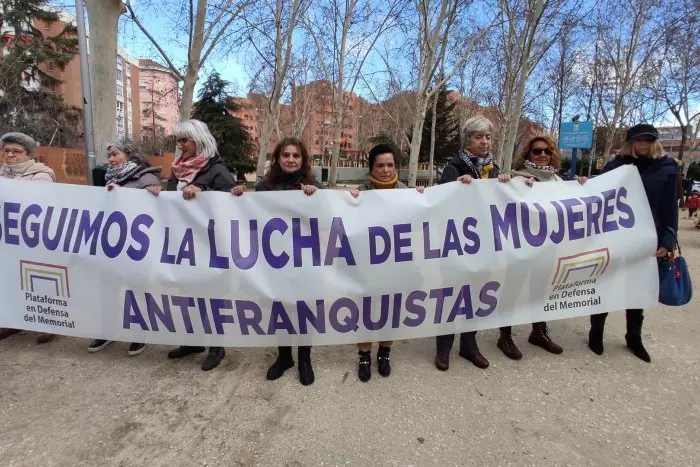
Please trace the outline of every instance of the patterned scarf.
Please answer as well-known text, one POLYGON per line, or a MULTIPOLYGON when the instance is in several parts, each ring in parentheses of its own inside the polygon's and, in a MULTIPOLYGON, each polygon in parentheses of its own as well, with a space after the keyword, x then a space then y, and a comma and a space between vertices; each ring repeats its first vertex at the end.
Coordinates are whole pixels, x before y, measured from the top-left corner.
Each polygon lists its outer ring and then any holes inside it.
POLYGON ((552 166, 539 166, 529 161, 524 161, 524 167, 520 170, 511 172, 511 175, 516 176, 522 176, 528 178, 533 178, 537 181, 555 181, 561 179, 556 174, 556 169, 552 166))
POLYGON ((178 184, 177 187, 178 191, 182 191, 187 185, 191 184, 201 170, 208 163, 209 159, 203 153, 183 161, 181 153, 174 161, 172 165, 172 172, 178 180, 178 184))
POLYGON ((490 152, 484 157, 479 157, 472 154, 465 150, 464 150, 458 154, 460 158, 468 167, 471 173, 477 178, 489 179, 490 173, 494 167, 494 160, 493 156, 490 152))
POLYGON ((110 167, 105 174, 105 180, 107 184, 114 184, 121 185, 133 177, 134 174, 141 168, 140 164, 133 161, 129 161, 116 167, 110 167))

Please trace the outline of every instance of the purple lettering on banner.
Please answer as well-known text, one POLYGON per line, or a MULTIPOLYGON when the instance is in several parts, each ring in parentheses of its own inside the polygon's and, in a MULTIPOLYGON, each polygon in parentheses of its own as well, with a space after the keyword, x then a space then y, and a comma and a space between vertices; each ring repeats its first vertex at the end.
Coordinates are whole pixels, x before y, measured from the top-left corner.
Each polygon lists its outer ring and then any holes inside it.
POLYGON ((405 223, 403 224, 397 224, 393 226, 394 244, 395 262, 405 262, 413 260, 413 255, 410 250, 411 246, 411 237, 403 238, 402 235, 407 233, 411 233, 411 223, 405 223), (404 248, 409 248, 409 251, 403 251, 404 248))
POLYGON ((613 216, 615 211, 615 207, 610 203, 616 199, 616 190, 614 189, 612 190, 607 190, 602 192, 603 198, 604 200, 602 230, 605 233, 617 230, 619 229, 617 222, 614 220, 609 220, 609 217, 613 216))
POLYGON ((481 289, 479 296, 480 302, 486 306, 484 307, 479 307, 474 314, 479 317, 485 317, 490 315, 495 310, 499 300, 495 294, 500 289, 500 283, 495 281, 488 281, 481 289))
POLYGON ((259 306, 254 302, 246 300, 236 300, 235 302, 238 320, 242 335, 249 335, 249 328, 252 327, 253 331, 258 335, 266 335, 260 324, 262 320, 262 312, 259 306), (253 316, 248 316, 246 312, 251 311, 253 316))
POLYGON ((547 235, 547 216, 545 211, 539 203, 533 203, 538 212, 538 220, 539 228, 537 233, 533 234, 531 226, 530 212, 528 204, 524 202, 520 202, 523 231, 523 236, 528 244, 534 247, 538 247, 545 243, 547 235))
MULTIPOLYGON (((229 259, 224 256, 220 256, 217 254, 216 239, 216 227, 214 219, 209 219, 207 229, 210 253, 209 266, 210 268, 225 269, 229 269, 229 259)), ((180 264, 179 262, 176 264, 180 264)))
POLYGON ((267 333, 269 335, 275 335, 278 330, 285 330, 288 334, 293 335, 297 334, 287 312, 282 303, 278 301, 273 301, 271 311, 267 333))
POLYGON ((96 254, 98 240, 104 217, 104 211, 99 211, 92 222, 90 217, 91 213, 89 210, 83 210, 77 230, 75 242, 72 251, 75 254, 79 253, 83 241, 86 246, 90 242, 89 254, 93 256, 96 254))
POLYGON ((632 228, 635 224, 635 216, 631 207, 623 201, 627 198, 627 191, 625 187, 619 187, 618 193, 616 201, 617 209, 618 211, 627 215, 627 218, 619 217, 618 221, 619 225, 625 228, 632 228))
POLYGON ((566 233, 566 225, 564 213, 563 208, 555 201, 551 201, 551 203, 554 207, 557 214, 557 222, 559 227, 559 231, 553 231, 550 235, 550 239, 554 244, 558 244, 562 242, 566 233))
POLYGON ((139 308, 138 303, 132 290, 126 290, 124 296, 123 319, 123 328, 129 330, 132 324, 139 325, 143 331, 149 331, 148 327, 139 308))
POLYGON ((480 246, 480 238, 476 230, 477 224, 478 222, 476 218, 468 217, 464 219, 462 227, 463 227, 463 233, 467 240, 467 243, 465 243, 463 248, 465 253, 470 254, 475 254, 479 252, 480 246))
POLYGON ((115 258, 121 254, 125 246, 128 232, 128 223, 124 214, 118 211, 113 211, 108 217, 103 227, 101 237, 101 244, 103 252, 107 258, 115 258), (118 238, 115 245, 111 245, 109 242, 109 232, 112 225, 118 225, 118 238))
POLYGON ((575 207, 582 206, 582 202, 578 199, 574 198, 559 200, 564 205, 567 216, 567 223, 569 234, 569 239, 570 241, 584 238, 585 234, 584 226, 576 227, 576 223, 583 223, 583 210, 574 210, 575 207))
POLYGON ((212 334, 206 303, 206 299, 199 297, 197 299, 197 303, 203 328, 205 334, 212 334))
POLYGON ((459 237, 454 219, 448 219, 446 227, 444 242, 443 246, 442 257, 444 258, 448 257, 451 251, 455 250, 460 257, 463 253, 461 246, 461 242, 459 237))
POLYGON ((276 255, 272 252, 271 245, 271 236, 273 232, 278 231, 283 235, 288 229, 287 223, 282 218, 272 218, 264 226, 262 234, 262 247, 263 253, 268 264, 275 269, 280 269, 286 266, 290 258, 288 254, 283 251, 280 255, 276 255))
POLYGON ((453 295, 453 287, 447 287, 449 288, 433 289, 431 290, 429 296, 432 299, 436 299, 436 303, 434 320, 434 324, 439 324, 442 320, 442 316, 444 305, 444 299, 453 295))
POLYGON ((338 217, 334 217, 332 221, 324 262, 324 265, 333 265, 335 258, 344 258, 347 264, 352 266, 356 265, 354 257, 343 223, 342 218, 338 217), (338 241, 340 241, 340 245, 337 245, 338 241))
POLYGON ((165 227, 163 248, 162 250, 160 262, 164 264, 175 264, 175 255, 169 254, 170 231, 170 227, 165 227))
POLYGON ((186 228, 183 237, 177 257, 175 264, 182 264, 183 260, 188 260, 191 266, 196 266, 193 232, 192 228, 186 228))
POLYGON ((7 202, 4 205, 4 210, 3 223, 5 235, 5 244, 18 245, 20 238, 18 234, 11 232, 11 229, 18 229, 18 219, 15 217, 10 217, 10 214, 19 214, 21 206, 19 203, 7 202))
POLYGON ((151 331, 159 331, 158 320, 171 332, 176 332, 170 308, 169 300, 167 295, 161 295, 162 305, 162 309, 153 297, 151 293, 145 293, 146 301, 146 310, 151 326, 151 331))
POLYGON ((193 334, 194 332, 189 312, 189 308, 194 307, 195 305, 195 301, 193 297, 173 296, 172 295, 171 300, 173 305, 180 308, 181 313, 185 327, 186 332, 189 334, 193 334))
POLYGON ((68 225, 64 240, 63 251, 68 253, 70 250, 70 243, 72 239, 74 230, 76 224, 79 211, 78 209, 72 209, 71 214, 68 225))
POLYGON ((26 229, 29 222, 29 217, 33 216, 38 219, 42 212, 41 206, 34 204, 32 204, 25 209, 21 218, 21 234, 25 245, 31 248, 38 246, 40 237, 40 223, 38 222, 31 223, 30 228, 26 229))
POLYGON ((311 324, 317 333, 325 334, 326 330, 325 309, 325 304, 324 300, 318 299, 316 302, 316 313, 315 315, 305 301, 297 301, 296 305, 297 307, 297 315, 299 323, 299 330, 300 334, 308 334, 308 328, 307 324, 311 324))
POLYGON ((391 240, 389 232, 381 226, 368 227, 369 236, 370 264, 382 264, 388 259, 391 253, 391 240), (378 254, 377 243, 378 237, 382 239, 384 248, 382 252, 378 254))
POLYGON ((59 245, 69 210, 68 208, 62 208, 56 228, 52 238, 49 232, 50 226, 54 211, 54 207, 51 206, 47 207, 44 219, 42 233, 42 239, 44 247, 48 250, 53 251, 57 249, 59 245))
POLYGON ((518 233, 517 210, 516 203, 508 203, 502 218, 496 205, 491 205, 490 209, 492 221, 493 236, 495 247, 495 251, 501 251, 503 248, 501 234, 506 241, 509 237, 509 233, 512 229, 513 242, 514 248, 518 249, 521 247, 518 233))
POLYGON ((294 267, 302 267, 302 251, 305 247, 311 249, 313 266, 320 266, 321 262, 320 255, 320 244, 318 218, 309 218, 309 227, 311 231, 309 235, 302 235, 301 230, 301 218, 292 218, 292 235, 293 261, 294 267))
POLYGON ((359 309, 356 303, 347 297, 337 299, 331 306, 329 312, 329 322, 334 330, 341 333, 347 333, 353 331, 357 331, 359 328, 358 324, 359 320, 359 309), (339 319, 339 312, 344 308, 349 311, 349 315, 341 323, 339 319))
POLYGON ((416 290, 408 294, 406 301, 406 312, 416 316, 412 318, 407 317, 403 320, 403 324, 409 327, 416 327, 421 325, 425 321, 426 315, 426 310, 423 304, 429 294, 421 290, 416 290))
POLYGON ((587 223, 586 236, 590 236, 593 234, 600 234, 600 219, 602 212, 602 206, 603 202, 600 197, 595 195, 581 198, 586 207, 586 215, 587 223))
MULTIPOLYGON (((423 230, 424 252, 424 259, 435 259, 441 257, 441 253, 439 248, 431 249, 430 242, 430 222, 426 221, 427 222, 423 222, 423 230)), ((397 328, 398 326, 392 326, 397 328)))
POLYGON ((401 323, 401 300, 403 297, 403 293, 394 293, 394 305, 391 311, 391 328, 397 329, 401 323))
POLYGON ((127 249, 127 255, 134 261, 140 261, 144 259, 148 252, 150 245, 150 239, 147 233, 140 229, 142 226, 149 230, 155 221, 151 216, 144 214, 140 214, 135 217, 131 227, 131 238, 140 246, 139 250, 132 245, 127 249))
POLYGON ((240 238, 240 228, 238 220, 231 220, 231 256, 236 267, 242 270, 246 270, 252 268, 256 263, 258 258, 259 242, 259 233, 256 219, 251 219, 249 222, 249 231, 250 239, 249 252, 247 256, 243 256, 241 252, 240 238))
POLYGON ((468 320, 473 318, 473 308, 471 296, 471 289, 469 285, 463 285, 456 299, 449 316, 446 322, 449 323, 453 322, 457 316, 462 315, 468 320))
POLYGON ((213 320, 217 334, 221 335, 225 334, 223 327, 223 324, 228 323, 234 324, 234 319, 232 315, 222 313, 222 310, 233 310, 233 304, 231 300, 227 299, 212 298, 210 301, 213 320))
POLYGON ((372 297, 363 297, 362 316, 365 329, 370 330, 378 330, 383 328, 386 324, 388 320, 389 310, 389 303, 390 295, 384 294, 381 299, 380 314, 379 318, 376 322, 372 320, 372 297))

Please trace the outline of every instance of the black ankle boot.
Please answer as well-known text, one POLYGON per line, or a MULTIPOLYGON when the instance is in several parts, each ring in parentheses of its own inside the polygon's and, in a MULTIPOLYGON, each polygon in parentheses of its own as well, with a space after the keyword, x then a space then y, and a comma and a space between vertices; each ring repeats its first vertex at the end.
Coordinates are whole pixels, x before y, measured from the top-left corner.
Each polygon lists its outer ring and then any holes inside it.
POLYGON ((217 367, 225 355, 225 350, 221 347, 210 347, 206 359, 202 362, 201 369, 204 371, 210 371, 217 367))
POLYGON ((378 351, 377 356, 378 372, 381 376, 385 377, 389 376, 391 372, 390 359, 390 355, 391 347, 385 347, 380 345, 378 351))
POLYGON ((602 355, 604 351, 603 342, 603 337, 605 320, 607 316, 607 312, 606 314, 601 314, 591 315, 590 318, 591 327, 589 333, 589 348, 598 355, 602 355))
POLYGON ((627 333, 625 337, 627 346, 633 353, 637 357, 646 362, 651 362, 650 356, 644 347, 642 341, 641 336, 643 316, 639 310, 631 310, 627 312, 627 333), (631 311, 635 313, 630 313, 631 311))
POLYGON ((276 360, 273 364, 268 370, 266 378, 269 380, 275 380, 281 377, 287 369, 294 367, 294 362, 291 351, 291 347, 278 347, 279 354, 276 360))
POLYGON ((500 330, 500 336, 497 342, 497 346, 504 354, 507 358, 514 360, 518 360, 522 359, 522 354, 512 339, 512 331, 511 327, 501 327, 500 330))
POLYGON ((299 377, 301 384, 305 386, 310 385, 314 382, 315 378, 313 369, 311 363, 310 357, 311 347, 309 346, 300 346, 298 349, 298 363, 299 377))
POLYGON ((358 378, 363 382, 368 382, 371 378, 371 351, 358 351, 359 360, 358 367, 358 378))

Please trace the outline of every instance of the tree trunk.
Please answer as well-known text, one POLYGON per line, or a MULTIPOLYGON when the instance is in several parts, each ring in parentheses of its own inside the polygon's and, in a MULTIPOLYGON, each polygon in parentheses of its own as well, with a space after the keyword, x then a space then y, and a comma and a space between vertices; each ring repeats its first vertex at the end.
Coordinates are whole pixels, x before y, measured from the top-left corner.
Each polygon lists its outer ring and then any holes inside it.
POLYGON ((259 140, 259 148, 257 166, 256 172, 258 181, 262 179, 265 173, 268 151, 269 142, 270 138, 271 126, 270 118, 266 118, 263 124, 262 133, 259 140))
POLYGON ((420 93, 417 98, 417 104, 412 129, 413 127, 413 135, 410 146, 409 169, 408 187, 415 187, 417 181, 418 165, 421 142, 421 138, 427 109, 426 94, 420 93))
POLYGON ((192 36, 192 46, 189 52, 189 59, 187 67, 187 72, 183 84, 182 99, 180 105, 180 119, 189 119, 194 96, 194 89, 199 76, 198 73, 200 66, 201 55, 204 44, 204 31, 207 12, 207 0, 198 0, 194 29, 192 36))
POLYGON ((343 129, 344 105, 343 101, 342 87, 339 91, 340 99, 340 103, 336 105, 338 109, 336 114, 337 118, 336 124, 334 128, 334 137, 330 168, 329 172, 328 185, 330 187, 335 187, 338 180, 338 162, 341 150, 340 145, 341 133, 343 129))
POLYGON ((96 164, 106 163, 106 147, 116 134, 116 68, 118 23, 120 15, 125 11, 120 0, 85 0, 88 12, 90 61, 89 65, 92 99, 96 164))
POLYGON ((439 90, 435 95, 433 99, 432 113, 431 132, 431 141, 429 163, 429 177, 428 186, 432 186, 434 181, 433 177, 434 173, 434 161, 435 145, 436 131, 437 109, 437 105, 438 97, 440 94, 439 90))

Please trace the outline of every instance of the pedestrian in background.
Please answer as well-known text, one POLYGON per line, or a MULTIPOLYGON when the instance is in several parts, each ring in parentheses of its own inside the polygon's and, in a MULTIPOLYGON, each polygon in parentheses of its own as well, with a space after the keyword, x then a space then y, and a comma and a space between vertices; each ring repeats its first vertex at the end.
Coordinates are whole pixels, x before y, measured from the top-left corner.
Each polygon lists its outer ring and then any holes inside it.
MULTIPOLYGON (((17 132, 12 132, 4 135, 0 138, 0 145, 3 151, 4 161, 0 169, 0 177, 17 180, 41 182, 55 182, 56 178, 53 170, 44 164, 35 160, 38 144, 31 136, 17 132)), ((39 333, 37 337, 37 343, 41 344, 50 342, 55 338, 55 334, 45 333, 39 333)), ((0 328, 0 340, 22 331, 17 329, 0 328)))

